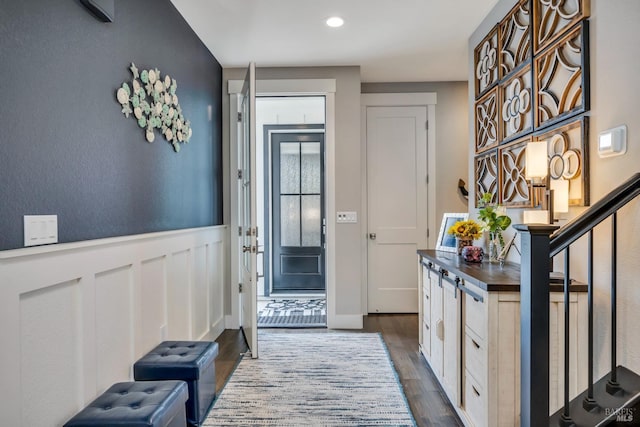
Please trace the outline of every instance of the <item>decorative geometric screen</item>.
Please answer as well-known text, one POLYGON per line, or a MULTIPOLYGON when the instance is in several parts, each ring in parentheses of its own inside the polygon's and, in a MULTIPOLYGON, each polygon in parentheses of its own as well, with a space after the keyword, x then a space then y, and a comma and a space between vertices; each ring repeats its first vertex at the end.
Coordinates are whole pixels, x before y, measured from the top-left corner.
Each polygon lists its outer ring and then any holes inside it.
MULTIPOLYGON (((584 116, 589 109, 589 28, 587 19, 590 13, 589 0, 520 0, 474 49, 474 88, 475 98, 474 113, 476 200, 484 192, 493 192, 499 202, 509 206, 532 206, 530 185, 523 176, 526 142, 532 140, 546 140, 552 136, 556 142, 562 134, 568 141, 569 152, 564 160, 573 169, 578 162, 582 173, 570 179, 570 204, 588 205, 588 158, 586 148, 589 121, 584 116)), ((550 153, 549 159, 559 168, 561 158, 550 153)))

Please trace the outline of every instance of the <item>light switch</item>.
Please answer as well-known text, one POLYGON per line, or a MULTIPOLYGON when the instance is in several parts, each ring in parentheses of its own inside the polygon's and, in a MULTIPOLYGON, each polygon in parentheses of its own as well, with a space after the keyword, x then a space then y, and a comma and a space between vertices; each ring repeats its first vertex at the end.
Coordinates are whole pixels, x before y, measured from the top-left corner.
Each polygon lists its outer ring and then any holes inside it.
POLYGON ((339 223, 357 223, 357 212, 353 211, 340 211, 342 212, 337 212, 337 218, 336 222, 339 223))
POLYGON ((58 238, 57 215, 24 215, 24 246, 31 246, 55 243, 58 243, 58 238))

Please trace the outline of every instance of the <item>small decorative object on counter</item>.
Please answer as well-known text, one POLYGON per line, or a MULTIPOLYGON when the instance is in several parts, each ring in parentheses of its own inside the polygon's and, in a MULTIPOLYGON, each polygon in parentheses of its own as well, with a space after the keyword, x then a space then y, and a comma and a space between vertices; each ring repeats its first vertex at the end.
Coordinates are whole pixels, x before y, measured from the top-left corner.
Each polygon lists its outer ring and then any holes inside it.
POLYGON ((464 247, 465 248, 473 245, 473 238, 459 237, 457 238, 456 239, 457 251, 458 255, 462 255, 464 247))
POLYGON ((474 263, 478 263, 482 262, 484 256, 484 252, 482 248, 477 246, 465 246, 462 250, 461 257, 467 262, 474 263))
POLYGON ((473 240, 479 238, 482 234, 481 228, 479 224, 473 220, 461 220, 463 221, 458 221, 447 230, 447 233, 455 236, 456 240, 457 254, 461 255, 463 247, 470 246, 473 244, 473 240))
POLYGON ((505 245, 504 239, 501 232, 505 230, 511 225, 511 219, 506 213, 504 207, 492 202, 495 198, 494 193, 484 193, 478 201, 479 209, 478 213, 480 221, 483 225, 483 230, 488 232, 488 236, 489 262, 498 262, 503 249, 505 245))

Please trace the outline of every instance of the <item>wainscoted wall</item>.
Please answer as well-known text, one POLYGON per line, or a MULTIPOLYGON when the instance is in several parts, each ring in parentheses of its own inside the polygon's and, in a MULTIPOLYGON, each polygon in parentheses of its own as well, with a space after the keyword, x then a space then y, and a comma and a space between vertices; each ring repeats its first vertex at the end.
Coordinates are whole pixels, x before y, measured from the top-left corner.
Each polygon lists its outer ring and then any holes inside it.
POLYGON ((209 227, 113 238, 0 252, 0 339, 3 349, 0 376, 3 380, 0 393, 0 425, 29 427, 61 425, 111 384, 132 379, 132 364, 162 340, 214 340, 224 330, 223 293, 227 247, 226 226, 209 227))

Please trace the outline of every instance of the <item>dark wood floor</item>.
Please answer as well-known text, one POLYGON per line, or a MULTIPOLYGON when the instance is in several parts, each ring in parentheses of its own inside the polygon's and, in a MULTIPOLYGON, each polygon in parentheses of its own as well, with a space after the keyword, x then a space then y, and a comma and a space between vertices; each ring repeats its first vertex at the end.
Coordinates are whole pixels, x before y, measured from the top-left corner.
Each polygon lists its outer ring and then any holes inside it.
MULTIPOLYGON (((462 425, 430 369, 418 350, 418 317, 414 314, 379 314, 365 316, 363 330, 354 332, 377 332, 381 333, 388 349, 403 387, 412 412, 418 426, 450 427, 462 425)), ((241 356, 247 349, 241 331, 237 330, 225 330, 216 341, 219 345, 219 354, 216 360, 216 387, 218 394, 233 371, 241 356)), ((327 331, 324 329, 260 329, 259 334, 278 332, 327 331)))

